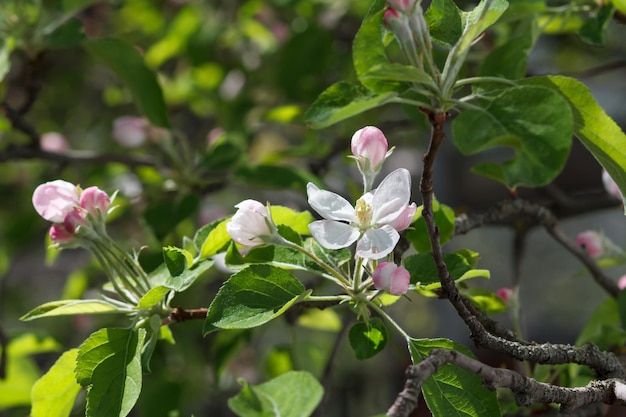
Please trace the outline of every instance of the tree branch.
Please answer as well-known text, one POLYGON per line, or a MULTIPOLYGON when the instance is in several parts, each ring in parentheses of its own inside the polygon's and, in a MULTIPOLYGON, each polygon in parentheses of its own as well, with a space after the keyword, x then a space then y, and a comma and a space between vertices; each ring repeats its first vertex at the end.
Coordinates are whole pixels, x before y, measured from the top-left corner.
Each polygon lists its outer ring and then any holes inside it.
POLYGON ((483 225, 509 225, 523 217, 531 225, 542 225, 550 235, 566 249, 583 263, 597 283, 609 294, 613 297, 617 297, 619 290, 616 283, 606 276, 604 272, 584 249, 580 247, 562 231, 558 225, 556 216, 549 210, 542 206, 522 199, 502 201, 495 206, 483 212, 469 215, 464 213, 455 219, 455 234, 464 234, 483 225))
POLYGON ((586 387, 566 388, 540 382, 511 370, 502 368, 493 368, 454 350, 436 349, 431 351, 429 356, 418 364, 410 366, 407 370, 407 379, 403 390, 387 413, 389 417, 408 417, 411 411, 415 409, 422 384, 442 366, 451 363, 478 375, 488 389, 507 388, 514 392, 517 405, 526 407, 534 403, 551 403, 560 404, 560 412, 568 412, 585 405, 598 403, 626 405, 626 384, 616 378, 590 382, 586 387))
POLYGON ((120 163, 130 167, 149 166, 153 167, 157 165, 155 161, 150 158, 125 154, 100 154, 88 151, 66 151, 61 153, 45 151, 37 148, 22 146, 11 146, 0 152, 0 163, 7 162, 12 162, 16 160, 27 160, 38 159, 61 163, 87 163, 91 164, 112 163, 120 163))

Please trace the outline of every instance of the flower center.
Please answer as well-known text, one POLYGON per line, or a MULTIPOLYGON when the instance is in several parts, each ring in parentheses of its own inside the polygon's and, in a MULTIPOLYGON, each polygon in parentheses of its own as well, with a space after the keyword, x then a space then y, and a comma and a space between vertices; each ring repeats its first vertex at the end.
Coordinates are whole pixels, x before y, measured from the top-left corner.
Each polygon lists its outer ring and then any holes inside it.
POLYGON ((355 211, 359 226, 362 230, 369 228, 372 217, 372 209, 370 205, 361 197, 356 203, 355 211))

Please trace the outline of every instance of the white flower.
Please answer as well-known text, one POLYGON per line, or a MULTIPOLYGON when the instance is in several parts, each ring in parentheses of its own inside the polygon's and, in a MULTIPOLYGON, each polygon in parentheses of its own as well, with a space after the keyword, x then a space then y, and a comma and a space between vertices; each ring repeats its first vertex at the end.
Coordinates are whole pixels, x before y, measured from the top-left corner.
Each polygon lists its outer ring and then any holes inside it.
POLYGON ((276 227, 273 223, 271 216, 266 206, 259 202, 254 200, 249 199, 241 202, 235 206, 238 210, 226 226, 227 232, 235 242, 248 247, 258 246, 267 243, 269 239, 277 234, 276 227))
POLYGON ((308 201, 311 207, 325 219, 310 223, 309 228, 314 238, 324 247, 328 249, 338 249, 347 247, 358 240, 356 254, 362 258, 375 259, 381 259, 390 253, 396 245, 399 239, 399 233, 393 226, 399 218, 404 218, 409 204, 411 184, 410 172, 401 168, 391 173, 382 181, 377 189, 365 194, 359 199, 354 207, 344 198, 334 193, 320 189, 312 183, 307 184, 308 201))

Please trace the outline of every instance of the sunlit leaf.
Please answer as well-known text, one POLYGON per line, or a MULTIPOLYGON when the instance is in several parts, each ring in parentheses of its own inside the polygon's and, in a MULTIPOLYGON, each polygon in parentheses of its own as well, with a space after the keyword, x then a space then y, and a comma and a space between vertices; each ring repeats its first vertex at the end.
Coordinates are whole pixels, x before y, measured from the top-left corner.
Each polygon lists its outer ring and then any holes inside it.
POLYGON ((371 358, 384 349, 387 341, 387 332, 383 322, 380 318, 374 317, 365 322, 360 322, 355 324, 350 328, 349 335, 350 344, 355 354, 356 358, 362 360, 371 358))
POLYGON ((130 310, 120 308, 120 307, 104 300, 60 300, 43 304, 32 310, 19 319, 26 321, 37 319, 44 317, 50 317, 68 315, 93 314, 126 313, 130 310))
POLYGON ((32 387, 31 396, 32 406, 30 415, 33 417, 68 417, 70 414, 75 401, 81 387, 76 381, 74 374, 78 349, 72 349, 63 353, 61 356, 52 366, 32 387))
POLYGON ((315 409, 322 398, 323 388, 315 378, 307 372, 301 371, 290 371, 262 384, 252 386, 241 380, 243 386, 241 391, 235 396, 228 400, 228 407, 239 417, 268 417, 272 416, 289 417, 309 417, 315 409))
POLYGON ((228 279, 220 289, 210 305, 203 331, 205 335, 219 329, 242 329, 260 326, 280 315, 306 293, 303 285, 294 277, 283 269, 267 265, 251 265, 228 279))

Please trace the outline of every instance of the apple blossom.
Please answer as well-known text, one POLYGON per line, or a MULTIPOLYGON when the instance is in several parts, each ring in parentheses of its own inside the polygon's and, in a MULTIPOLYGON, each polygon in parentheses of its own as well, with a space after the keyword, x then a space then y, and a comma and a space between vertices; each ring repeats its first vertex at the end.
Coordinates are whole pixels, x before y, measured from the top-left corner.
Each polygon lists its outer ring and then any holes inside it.
POLYGON ((406 293, 408 290, 410 282, 410 274, 403 266, 398 266, 392 262, 381 262, 377 267, 373 273, 372 278, 373 278, 374 286, 378 289, 387 291, 389 294, 398 296, 406 293))
POLYGON ((513 295, 513 290, 510 288, 504 287, 502 288, 501 288, 496 291, 496 295, 504 301, 504 302, 508 304, 511 299, 513 295))
POLYGON ((69 212, 79 205, 79 197, 77 189, 75 185, 63 180, 56 180, 39 185, 35 190, 33 194, 32 201, 36 211, 45 219, 54 223, 62 223, 69 212))
POLYGON ((64 219, 63 224, 68 233, 74 234, 79 226, 83 226, 86 222, 85 217, 85 213, 78 209, 74 209, 66 215, 64 219))
POLYGON ((255 200, 248 199, 241 202, 235 206, 238 210, 232 218, 231 221, 226 224, 226 228, 228 233, 234 241, 242 245, 250 247, 261 245, 270 241, 272 237, 277 236, 277 230, 271 218, 271 216, 266 206, 255 200))
POLYGON ((620 290, 622 290, 626 289, 626 275, 624 275, 619 278, 617 285, 620 290))
POLYGON ((148 130, 149 126, 148 122, 145 118, 128 116, 123 116, 114 120, 113 125, 113 130, 112 135, 115 140, 123 146, 130 148, 136 148, 142 145, 148 137, 148 130))
POLYGON ((45 151, 50 152, 55 152, 59 153, 67 151, 69 147, 66 138, 61 134, 57 132, 48 132, 40 135, 40 148, 45 151))
POLYGON ((580 246, 587 251, 587 252, 592 258, 596 258, 602 256, 604 252, 602 236, 598 233, 594 231, 586 231, 581 233, 576 237, 575 242, 580 246))
POLYGON ((405 225, 408 211, 412 210, 409 205, 411 182, 410 173, 405 169, 401 168, 392 172, 382 181, 377 189, 362 196, 356 203, 356 208, 342 197, 334 193, 320 189, 311 182, 307 186, 308 202, 314 210, 325 219, 310 223, 309 228, 314 238, 324 247, 328 249, 338 249, 346 247, 357 241, 356 254, 362 258, 373 259, 381 259, 390 253, 396 245, 399 239, 399 233, 394 227, 394 223, 401 226, 405 225))
POLYGON ((620 200, 624 200, 621 192, 615 181, 613 179, 605 169, 603 169, 602 174, 602 180, 604 187, 608 194, 620 200))
POLYGON ((69 232, 62 223, 60 224, 53 224, 49 231, 49 235, 53 243, 58 244, 62 244, 72 242, 74 238, 74 233, 69 232))

